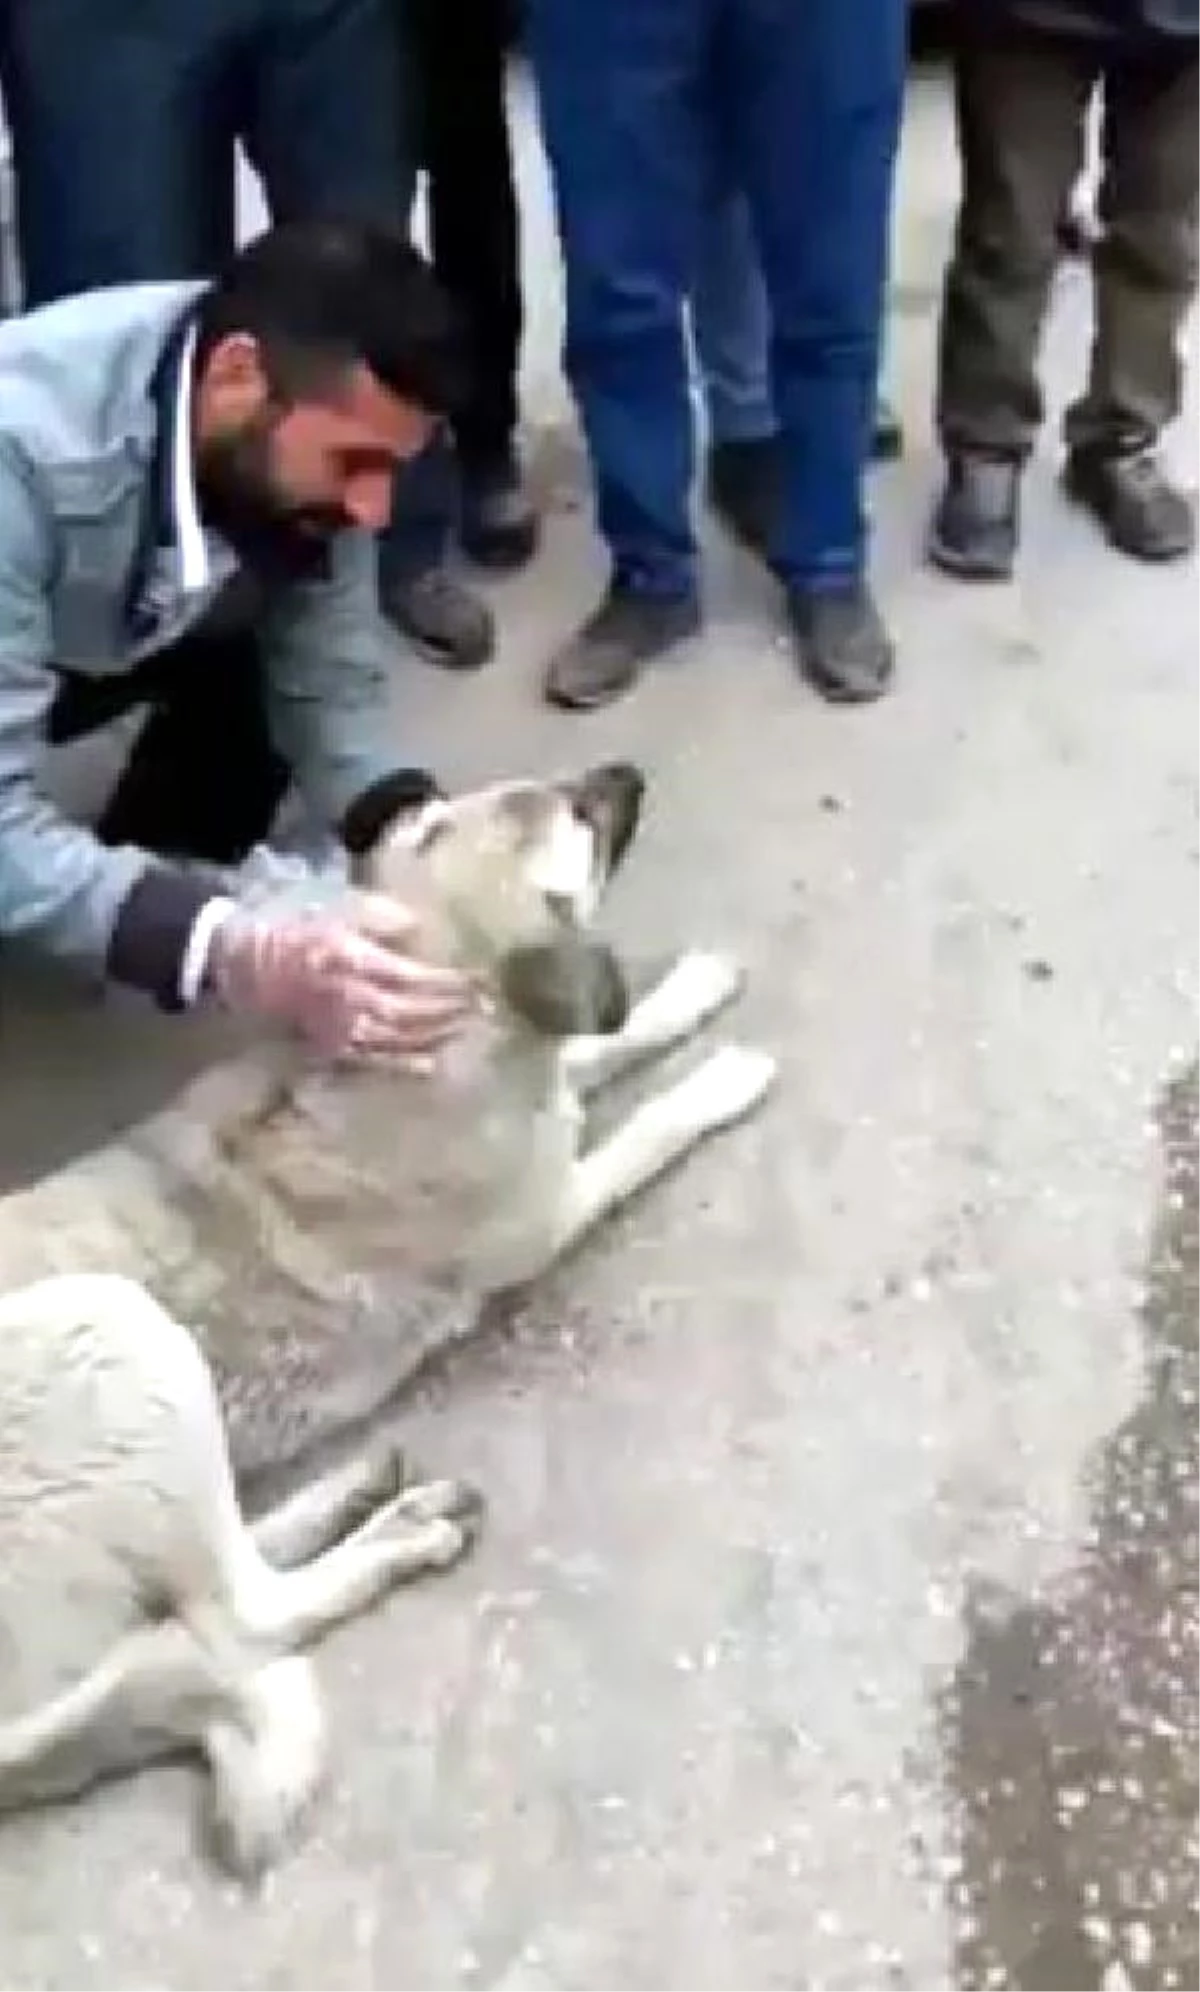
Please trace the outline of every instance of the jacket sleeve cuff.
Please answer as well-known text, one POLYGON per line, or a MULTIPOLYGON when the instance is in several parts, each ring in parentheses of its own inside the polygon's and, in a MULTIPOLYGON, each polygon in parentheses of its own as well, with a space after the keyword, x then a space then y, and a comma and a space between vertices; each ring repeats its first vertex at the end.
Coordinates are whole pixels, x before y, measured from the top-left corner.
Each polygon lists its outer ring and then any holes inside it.
POLYGON ((178 1011, 186 1007, 184 972, 193 932, 204 908, 220 896, 210 880, 157 866, 142 874, 122 903, 113 926, 106 967, 110 980, 149 995, 163 1010, 178 1011))
POLYGON ((424 769, 394 769, 375 781, 350 804, 337 827, 340 840, 351 857, 363 857, 372 850, 389 827, 401 815, 442 797, 443 791, 434 777, 424 769))
POLYGON ((193 1008, 209 988, 209 962, 214 940, 219 930, 237 911, 236 901, 228 898, 216 897, 207 901, 200 909, 192 925, 186 945, 180 971, 179 992, 182 1008, 193 1008))

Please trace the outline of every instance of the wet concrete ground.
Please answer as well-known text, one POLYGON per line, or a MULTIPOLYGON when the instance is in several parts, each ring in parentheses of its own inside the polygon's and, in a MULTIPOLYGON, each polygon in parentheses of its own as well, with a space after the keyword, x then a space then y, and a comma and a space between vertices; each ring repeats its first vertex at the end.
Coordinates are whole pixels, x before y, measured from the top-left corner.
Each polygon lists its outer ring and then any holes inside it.
MULTIPOLYGON (((428 749, 451 779, 630 753, 652 773, 650 818, 612 916, 636 955, 699 942, 734 946, 752 977, 743 1014, 726 1026, 780 1053, 781 1088, 762 1118, 709 1149, 548 1283, 517 1319, 448 1362, 400 1416, 419 1456, 488 1488, 491 1524, 472 1563, 349 1630, 321 1659, 337 1738, 336 1777, 309 1839, 259 1899, 245 1900, 197 1860, 194 1777, 165 1771, 0 1831, 0 1977, 7 1986, 770 1987, 1192 1985, 1196 1984, 1196 610, 1194 570, 1139 571, 1111 556, 1056 491, 1053 430, 1030 472, 1022 569, 1013 587, 975 593, 925 573, 917 550, 936 471, 927 419, 936 300, 955 179, 944 86, 917 82, 906 132, 889 371, 910 433, 906 461, 875 480, 878 582, 902 649, 896 696, 870 713, 831 713, 792 679, 768 583, 710 534, 707 636, 621 708, 581 723, 546 712, 535 694, 544 651, 589 604, 601 572, 556 359, 558 278, 535 138, 522 122, 532 321, 527 366, 535 471, 550 509, 544 556, 495 596, 505 642, 492 671, 459 685, 398 659, 396 704, 407 757, 428 749)), ((6 978, 0 993, 0 1184, 25 1178, 161 1099, 203 1049, 184 1029, 6 978)), ((1086 276, 1065 272, 1046 345, 1054 408, 1077 386, 1087 336, 1086 276)), ((1195 484, 1195 403, 1170 448, 1195 484)))
POLYGON ((941 1699, 947 1784, 962 1836, 951 1885, 963 1913, 957 1929, 955 1983, 970 1987, 1191 1986, 1200 1982, 1197 1934, 1197 1071, 1194 1065, 1171 1083, 1156 1110, 1162 1145, 1159 1194, 1142 1308, 1148 1374, 1138 1404, 1100 1446, 1089 1467, 1090 1519, 1079 1558, 1036 1604, 989 1585, 972 1586, 966 1600, 967 1648, 941 1699))

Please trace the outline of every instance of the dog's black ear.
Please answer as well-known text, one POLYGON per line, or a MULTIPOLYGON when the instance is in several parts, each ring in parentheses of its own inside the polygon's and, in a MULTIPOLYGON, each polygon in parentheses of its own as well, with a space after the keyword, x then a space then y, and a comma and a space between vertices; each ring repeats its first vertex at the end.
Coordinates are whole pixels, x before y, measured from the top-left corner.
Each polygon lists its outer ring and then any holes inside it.
POLYGON ((499 970, 502 995, 514 1011, 543 1036, 559 1040, 582 1035, 611 1034, 621 1029, 629 1013, 629 997, 625 977, 612 948, 575 936, 565 936, 560 940, 514 949, 504 959, 499 970))
POLYGON ((605 873, 610 876, 620 865, 637 831, 646 785, 641 771, 631 763, 613 763, 595 767, 579 779, 567 785, 566 794, 576 814, 591 827, 599 842, 605 873))
POLYGON ((351 857, 360 858, 370 853, 399 816, 440 797, 442 792, 434 778, 425 770, 400 768, 392 771, 375 782, 352 803, 343 816, 339 829, 340 840, 351 857))

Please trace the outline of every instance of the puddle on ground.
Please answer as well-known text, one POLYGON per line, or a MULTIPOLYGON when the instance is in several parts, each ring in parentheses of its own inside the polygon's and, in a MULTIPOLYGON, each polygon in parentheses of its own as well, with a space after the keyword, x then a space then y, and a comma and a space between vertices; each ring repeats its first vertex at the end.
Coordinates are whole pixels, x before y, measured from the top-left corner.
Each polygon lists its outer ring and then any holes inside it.
POLYGON ((1163 1155, 1161 1191, 1142 1312, 1147 1348, 1147 1382, 1142 1402, 1098 1450, 1089 1553, 1049 1601, 1030 1601, 980 1590, 970 1606, 965 1655, 940 1708, 951 1800, 962 1822, 961 1868, 950 1889, 956 1939, 955 1984, 964 1988, 1195 1988, 1200 1982, 1197 1916, 1197 1067, 1171 1085, 1158 1109, 1163 1155))

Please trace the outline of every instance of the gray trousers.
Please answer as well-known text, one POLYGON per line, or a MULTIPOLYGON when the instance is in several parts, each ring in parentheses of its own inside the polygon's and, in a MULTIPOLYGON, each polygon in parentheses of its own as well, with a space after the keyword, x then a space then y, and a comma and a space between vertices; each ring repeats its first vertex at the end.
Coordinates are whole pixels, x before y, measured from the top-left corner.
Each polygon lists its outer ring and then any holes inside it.
POLYGON ((1058 254, 1057 225, 1084 157, 1085 110, 1096 86, 1103 92, 1101 216, 1105 234, 1094 255, 1095 332, 1088 383, 1065 417, 1067 447, 1121 453, 1149 445, 1179 410, 1181 378, 1178 335, 1196 288, 1198 167, 1197 44, 1186 38, 1155 37, 1132 43, 995 24, 965 28, 956 59, 956 101, 964 187, 953 257, 947 274, 940 334, 937 421, 944 447, 1021 458, 1031 449, 1043 413, 1036 363, 1040 334, 1058 254))

